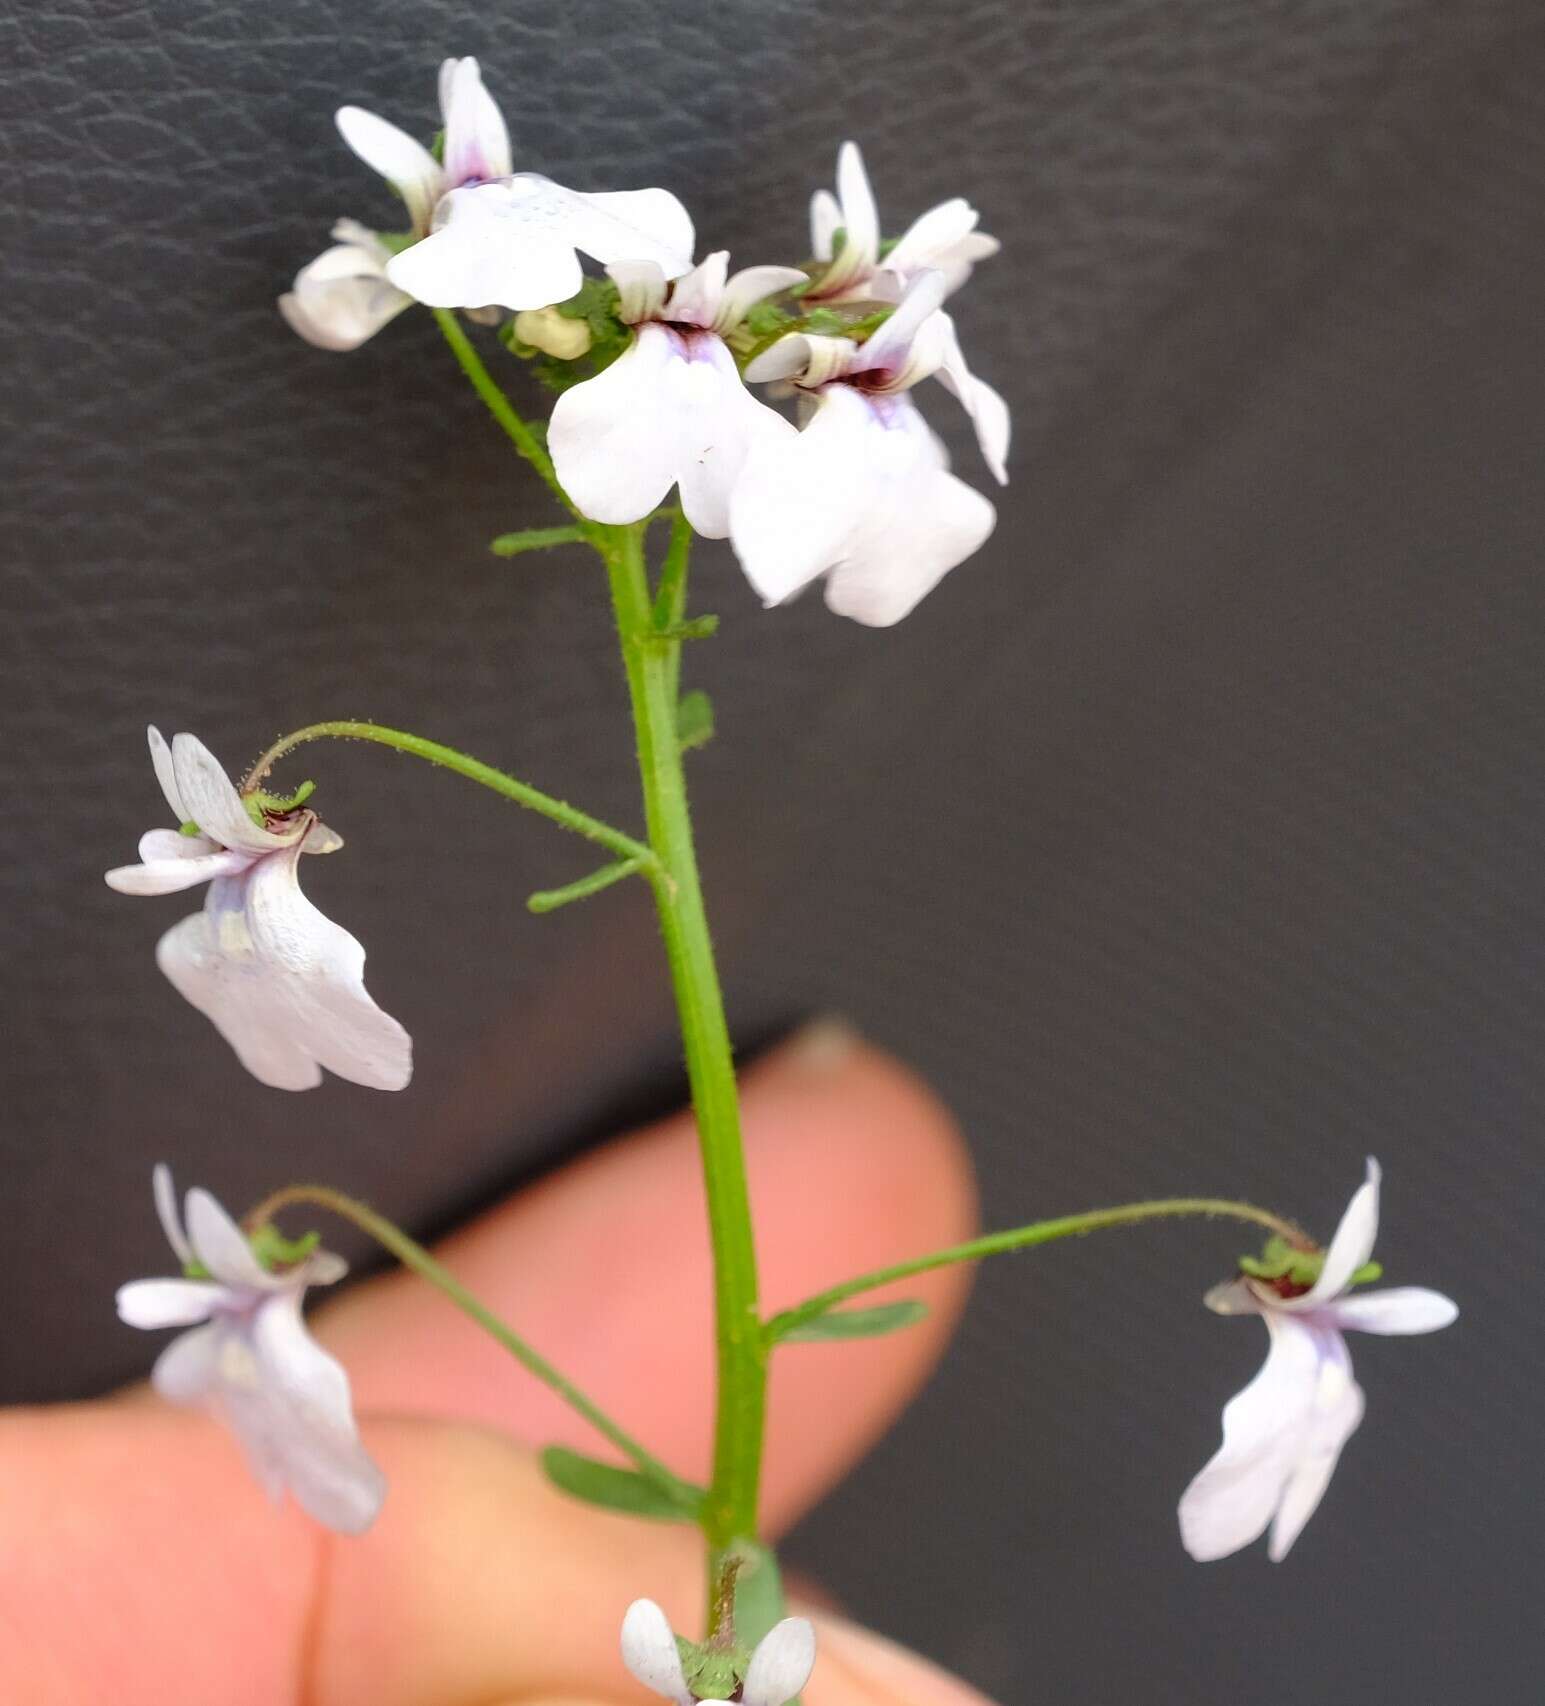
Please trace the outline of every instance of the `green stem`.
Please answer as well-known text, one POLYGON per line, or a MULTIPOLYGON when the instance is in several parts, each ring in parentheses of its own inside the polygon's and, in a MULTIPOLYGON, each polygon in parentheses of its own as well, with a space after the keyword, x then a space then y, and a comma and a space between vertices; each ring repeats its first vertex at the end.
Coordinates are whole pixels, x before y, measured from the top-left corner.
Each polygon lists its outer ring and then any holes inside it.
POLYGON ((552 462, 540 438, 511 405, 506 395, 490 375, 454 311, 438 308, 432 311, 461 368, 496 421, 513 443, 519 454, 534 467, 561 504, 579 519, 588 537, 589 527, 558 481, 552 462))
POLYGON ((364 722, 343 720, 317 723, 281 738, 260 757, 241 786, 243 795, 252 793, 278 760, 302 744, 322 738, 360 739, 380 744, 452 770, 544 816, 564 828, 608 849, 621 859, 637 861, 639 868, 652 872, 658 863, 649 846, 573 807, 463 753, 415 735, 364 722))
POLYGON ((763 1329, 769 1344, 855 1296, 890 1283, 948 1266, 1112 1228, 1163 1219, 1189 1217, 1228 1218, 1261 1226, 1299 1246, 1310 1245, 1303 1231, 1291 1222, 1255 1205, 1233 1200, 1205 1198, 1154 1199, 1043 1221, 991 1234, 864 1274, 834 1286, 771 1318, 763 1329))
POLYGON ((272 1194, 247 1217, 245 1224, 250 1236, 286 1206, 304 1204, 320 1207, 352 1223, 440 1291, 504 1347, 528 1372, 543 1382, 664 1491, 677 1500, 694 1500, 696 1491, 645 1448, 454 1278, 430 1253, 391 1222, 358 1201, 325 1186, 294 1185, 272 1194))
POLYGON ((528 897, 527 906, 530 911, 537 914, 549 913, 575 901, 587 898, 642 870, 641 862, 635 858, 615 862, 559 888, 534 892, 528 897))
MULTIPOLYGON (((643 523, 597 532, 607 562, 617 630, 631 699, 648 832, 658 865, 651 875, 680 1021, 704 1174, 714 1264, 718 1381, 713 1472, 702 1521, 710 1546, 720 1555, 736 1539, 755 1539, 766 1398, 766 1359, 759 1318, 756 1254, 741 1136, 734 1061, 697 869, 677 726, 676 685, 680 644, 659 641, 643 555, 643 523)), ((663 615, 674 616, 684 600, 685 549, 672 535, 681 565, 662 592, 663 615)))

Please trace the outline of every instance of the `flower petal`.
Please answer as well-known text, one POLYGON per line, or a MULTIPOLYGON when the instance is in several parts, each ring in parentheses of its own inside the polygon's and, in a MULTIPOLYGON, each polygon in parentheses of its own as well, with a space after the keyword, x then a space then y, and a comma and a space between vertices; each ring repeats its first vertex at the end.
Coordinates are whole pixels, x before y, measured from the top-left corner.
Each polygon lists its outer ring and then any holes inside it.
MULTIPOLYGON (((923 328, 937 313, 944 298, 944 279, 941 273, 931 270, 919 275, 910 286, 896 309, 860 348, 853 364, 854 371, 881 371, 892 374, 911 368, 912 347, 923 328)), ((949 326, 947 317, 941 316, 935 328, 938 338, 937 359, 926 369, 930 373, 945 357, 948 348, 949 326)), ((908 382, 926 375, 919 370, 908 382)))
POLYGON ((351 241, 328 249, 297 274, 292 290, 278 299, 279 310, 292 329, 314 346, 335 351, 347 351, 359 347, 414 300, 393 286, 385 276, 389 253, 372 239, 369 247, 351 241))
POLYGON ((1007 484, 1006 457, 1011 435, 1011 420, 1007 404, 997 391, 969 371, 951 317, 941 312, 938 317, 945 327, 943 357, 934 375, 960 401, 972 423, 983 458, 1000 485, 1007 484))
POLYGON ((266 1271, 254 1254, 248 1241, 233 1219, 207 1190, 195 1188, 188 1192, 186 1200, 187 1233, 195 1257, 223 1287, 262 1292, 280 1288, 288 1282, 266 1271))
POLYGON ((258 1464, 270 1467, 310 1516, 339 1533, 358 1534, 371 1527, 386 1493, 385 1477, 361 1445, 353 1414, 348 1379, 343 1367, 310 1336, 302 1317, 299 1289, 265 1299, 251 1324, 250 1344, 256 1365, 255 1390, 240 1380, 222 1384, 222 1397, 240 1438, 258 1464))
POLYGON ((1179 1503, 1180 1532, 1185 1550, 1197 1561, 1217 1560, 1250 1544, 1264 1532, 1278 1507, 1285 1486, 1295 1467, 1303 1427, 1314 1406, 1321 1359, 1316 1332, 1297 1320, 1273 1313, 1264 1316, 1271 1340, 1267 1359, 1253 1380, 1226 1405, 1223 1414, 1223 1446, 1187 1487, 1179 1503))
MULTIPOLYGON (((436 307, 463 308, 499 305, 516 311, 548 306, 571 298, 584 282, 574 243, 563 228, 563 204, 534 190, 518 196, 502 183, 454 190, 440 201, 432 233, 388 262, 388 276, 394 285, 418 301, 436 307)), ((529 175, 512 183, 546 183, 529 175)))
POLYGON ((613 264, 605 269, 619 289, 619 317, 629 325, 660 317, 665 302, 667 281, 661 267, 655 261, 624 261, 613 264))
POLYGON ((827 604, 834 612, 876 627, 900 621, 947 571, 977 549, 991 531, 996 517, 989 501, 941 468, 931 436, 909 399, 899 396, 869 400, 844 384, 824 390, 813 422, 792 440, 781 437, 754 445, 730 502, 731 538, 744 571, 766 603, 777 603, 828 570, 827 604))
POLYGON ((739 270, 727 279, 713 326, 722 334, 730 332, 744 319, 750 308, 768 297, 804 282, 807 275, 797 268, 772 265, 760 265, 739 270))
POLYGON ((729 251, 720 250, 712 253, 675 281, 671 291, 668 317, 671 322, 706 328, 713 326, 724 294, 728 273, 729 251))
POLYGON ((621 1635, 621 1656, 629 1672, 645 1686, 682 1706, 695 1706, 694 1697, 687 1685, 674 1633, 663 1610, 652 1600, 640 1599, 630 1604, 623 1621, 621 1635))
POLYGON ((835 234, 843 226, 841 206, 831 191, 823 188, 816 191, 812 196, 810 207, 811 251, 814 260, 831 261, 835 234))
POLYGON ((1457 1305, 1445 1295, 1423 1287, 1403 1287, 1356 1294, 1338 1300, 1324 1311, 1337 1326, 1384 1335, 1410 1335, 1437 1331, 1453 1323, 1459 1313, 1457 1305))
POLYGON ((192 1259, 192 1249, 183 1226, 177 1203, 171 1169, 164 1163, 157 1163, 153 1170, 153 1197, 158 1218, 169 1244, 181 1263, 186 1266, 192 1259))
POLYGON ((207 1397, 214 1383, 219 1343, 226 1329, 223 1323, 213 1322, 180 1335, 164 1348, 156 1360, 151 1373, 151 1382, 155 1391, 170 1402, 182 1404, 197 1402, 207 1397))
POLYGON ((810 1621, 800 1616, 779 1621, 756 1647, 744 1679, 742 1695, 743 1706, 784 1706, 803 1689, 813 1669, 816 1655, 815 1631, 810 1621))
POLYGON ((247 812, 236 789, 218 761, 194 735, 180 732, 172 742, 172 759, 177 788, 191 818, 210 839, 225 848, 265 854, 300 839, 310 822, 298 822, 280 833, 259 828, 247 812))
POLYGON ((242 878, 217 880, 211 887, 204 911, 179 923, 160 940, 157 961, 179 992, 211 1020, 255 1077, 274 1087, 299 1090, 319 1084, 322 1066, 351 1081, 382 1089, 402 1089, 411 1078, 411 1041, 401 1026, 374 1003, 363 983, 364 950, 352 935, 325 917, 301 893, 297 877, 299 847, 289 847, 256 862, 242 878))
POLYGON ((1365 1407, 1364 1395, 1352 1376, 1350 1360, 1339 1334, 1331 1332, 1319 1335, 1322 1355, 1312 1412, 1299 1439, 1295 1460, 1272 1525, 1267 1555, 1274 1562, 1282 1561, 1322 1499, 1345 1444, 1362 1420, 1365 1407))
POLYGON ((444 186, 444 173, 427 149, 400 128, 363 109, 351 105, 338 109, 334 119, 345 143, 365 163, 389 181, 406 202, 414 230, 426 232, 444 186))
POLYGON ((191 815, 182 800, 177 785, 171 750, 157 728, 152 724, 147 730, 148 743, 156 776, 168 805, 179 824, 189 821, 191 815))
POLYGON ((842 223, 843 243, 825 274, 818 281, 809 296, 828 296, 851 288, 873 273, 879 254, 880 233, 878 212, 859 148, 853 141, 845 141, 839 150, 837 173, 837 193, 842 223))
POLYGON ((1370 1260, 1376 1240, 1378 1226, 1381 1171, 1376 1159, 1368 1157, 1365 1181, 1355 1193, 1328 1247, 1321 1273, 1309 1291, 1301 1296, 1284 1302, 1283 1307, 1295 1311, 1313 1309, 1339 1297, 1347 1288, 1353 1274, 1370 1260))
POLYGON ((680 462, 678 408, 680 387, 666 384, 668 369, 685 367, 678 337, 657 323, 647 322, 637 327, 632 345, 597 376, 565 391, 557 399, 549 425, 548 444, 560 483, 586 517, 608 524, 624 524, 652 513, 675 482, 680 462))
POLYGON ((105 874, 105 880, 115 891, 129 895, 148 896, 178 892, 218 878, 236 875, 251 865, 253 856, 247 852, 222 849, 208 850, 212 845, 203 839, 177 837, 190 852, 176 856, 146 857, 145 842, 155 835, 178 836, 176 831, 154 831, 141 840, 142 864, 112 869, 105 874))
POLYGON ((476 57, 447 60, 441 69, 441 101, 445 140, 443 153, 445 177, 449 187, 506 177, 514 171, 508 130, 499 107, 485 89, 476 57))
POLYGON ((691 271, 696 231, 687 209, 674 194, 658 186, 638 190, 588 193, 579 198, 599 217, 586 227, 586 236, 576 239, 576 245, 603 265, 622 260, 655 259, 670 280, 691 271))
POLYGON ((119 1317, 125 1324, 147 1330, 194 1324, 207 1320, 218 1305, 228 1299, 228 1289, 222 1284, 176 1278, 131 1281, 117 1289, 116 1306, 119 1317))
POLYGON ((694 530, 705 538, 725 538, 730 532, 730 499, 755 445, 782 442, 798 437, 792 424, 746 390, 728 347, 715 333, 705 333, 687 338, 691 358, 667 370, 666 379, 675 405, 678 452, 677 474, 683 512, 694 530))

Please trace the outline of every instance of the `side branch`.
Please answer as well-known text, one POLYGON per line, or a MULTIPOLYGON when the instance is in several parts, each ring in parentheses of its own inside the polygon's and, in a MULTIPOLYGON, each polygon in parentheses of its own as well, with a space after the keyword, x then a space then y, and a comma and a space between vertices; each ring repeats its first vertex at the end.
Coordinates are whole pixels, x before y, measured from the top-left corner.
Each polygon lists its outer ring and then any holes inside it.
POLYGON ((1103 1230, 1155 1220, 1194 1217, 1225 1218, 1257 1225, 1303 1248, 1313 1244, 1296 1224, 1255 1205, 1227 1199, 1176 1198, 1151 1200, 1047 1220, 984 1236, 850 1279, 770 1318, 763 1326, 767 1343, 773 1344, 855 1296, 890 1283, 949 1266, 1103 1230))
POLYGON ((626 1432, 579 1389, 454 1278, 432 1255, 394 1224, 356 1200, 325 1186, 295 1185, 272 1194, 247 1216, 244 1225, 250 1237, 287 1205, 317 1206, 350 1222, 436 1288, 480 1326, 532 1374, 550 1388, 679 1505, 693 1503, 696 1491, 626 1432))
POLYGON ((644 843, 543 792, 465 754, 422 737, 365 722, 345 720, 313 724, 280 739, 263 754, 242 783, 242 795, 253 794, 278 760, 302 744, 324 738, 357 739, 383 745, 450 769, 608 849, 621 860, 634 861, 640 870, 653 874, 659 865, 654 852, 644 843))

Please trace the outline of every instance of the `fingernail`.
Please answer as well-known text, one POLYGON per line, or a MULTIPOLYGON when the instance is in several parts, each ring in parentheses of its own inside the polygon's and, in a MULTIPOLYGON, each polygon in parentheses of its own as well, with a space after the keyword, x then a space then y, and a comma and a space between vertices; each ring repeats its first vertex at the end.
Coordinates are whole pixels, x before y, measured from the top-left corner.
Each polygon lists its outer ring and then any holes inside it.
POLYGON ((785 1057, 791 1066, 813 1075, 830 1074, 841 1068, 855 1052, 861 1041, 858 1031, 849 1021, 839 1015, 827 1014, 809 1021, 794 1034, 786 1045, 785 1057))

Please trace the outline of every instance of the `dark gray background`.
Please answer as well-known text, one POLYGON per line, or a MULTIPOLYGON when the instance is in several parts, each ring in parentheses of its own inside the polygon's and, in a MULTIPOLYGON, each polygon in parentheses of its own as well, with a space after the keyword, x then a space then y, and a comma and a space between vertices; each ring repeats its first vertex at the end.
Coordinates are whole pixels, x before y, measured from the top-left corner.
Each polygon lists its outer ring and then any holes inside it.
POLYGON ((599 583, 581 566, 496 564, 487 537, 547 517, 418 315, 348 359, 310 352, 279 325, 271 300, 342 211, 386 221, 385 193, 336 141, 329 112, 345 98, 427 127, 439 56, 480 53, 528 164, 580 185, 670 184, 742 262, 800 250, 804 202, 846 133, 863 141, 890 229, 949 193, 970 193, 1006 246, 960 305, 969 350, 1016 408, 1015 478, 994 541, 895 632, 867 633, 805 603, 763 616, 722 549, 705 552, 699 599, 727 620, 690 662, 718 701, 722 738, 692 765, 735 1026, 750 1042, 807 1010, 834 1007, 920 1065, 960 1113, 1000 1218, 1191 1188, 1260 1195, 1329 1228, 1372 1149, 1385 1161, 1388 1270, 1456 1293, 1466 1315, 1439 1340, 1356 1345, 1371 1414, 1292 1561, 1190 1566, 1174 1536, 1173 1498, 1216 1443, 1217 1407, 1258 1362, 1261 1336, 1201 1311, 1219 1239, 1161 1233, 1086 1244, 985 1274, 959 1345, 901 1432, 792 1541, 792 1561, 829 1578, 858 1614, 934 1653, 1006 1702, 1533 1702, 1538 1696, 1541 1342, 1535 1273, 1541 1191, 1545 603, 1540 596, 1545 23, 1537 0, 973 0, 946 6, 734 0, 716 6, 288 0, 239 7, 11 1, 0 16, 5 492, 0 940, 6 969, 2 1392, 20 1400, 84 1394, 142 1370, 150 1347, 115 1327, 101 1299, 154 1248, 142 1206, 147 1158, 161 1153, 238 1201, 317 1165, 427 1232, 675 1088, 670 1014, 641 895, 619 893, 541 923, 520 912, 524 890, 575 873, 562 839, 453 780, 355 750, 326 764, 327 808, 351 850, 307 870, 311 892, 370 946, 373 992, 417 1034, 418 1078, 395 1100, 335 1083, 300 1100, 260 1088, 157 976, 149 956, 175 905, 123 901, 100 883, 155 814, 142 725, 194 728, 232 763, 316 715, 364 715, 434 733, 631 822, 634 781, 599 583))

